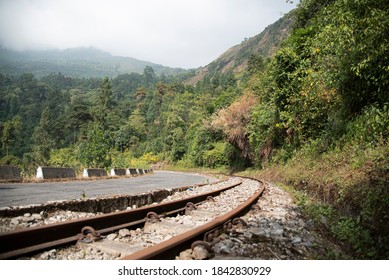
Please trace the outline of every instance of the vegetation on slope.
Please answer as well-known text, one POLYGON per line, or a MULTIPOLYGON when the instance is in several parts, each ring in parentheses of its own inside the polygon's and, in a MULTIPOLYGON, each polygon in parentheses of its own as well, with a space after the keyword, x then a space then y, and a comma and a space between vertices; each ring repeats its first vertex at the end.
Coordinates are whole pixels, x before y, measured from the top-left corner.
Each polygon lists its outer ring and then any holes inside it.
POLYGON ((241 44, 232 47, 225 52, 209 64, 196 70, 195 74, 187 80, 186 79, 185 83, 193 85, 206 77, 211 78, 220 73, 225 74, 231 71, 236 75, 242 74, 248 67, 254 61, 258 59, 266 59, 272 57, 277 49, 278 49, 281 43, 288 35, 290 31, 292 23, 292 13, 290 13, 281 18, 274 23, 265 28, 265 30, 259 34, 251 38, 245 38, 241 44))
POLYGON ((249 168, 263 177, 294 187, 302 207, 340 240, 348 244, 351 254, 358 258, 389 258, 389 218, 387 212, 389 204, 388 176, 389 102, 389 46, 386 34, 389 34, 389 5, 383 0, 303 0, 290 16, 294 20, 291 32, 271 58, 248 52, 242 55, 247 62, 247 69, 235 76, 234 69, 222 72, 219 66, 192 86, 184 83, 178 77, 158 76, 151 67, 146 67, 142 74, 124 74, 112 79, 105 78, 77 79, 55 74, 38 79, 28 73, 15 77, 0 75, 0 114, 2 151, 2 163, 17 163, 27 172, 39 164, 50 164, 79 167, 120 167, 141 158, 143 163, 167 162, 186 168, 228 168, 233 171, 249 168))

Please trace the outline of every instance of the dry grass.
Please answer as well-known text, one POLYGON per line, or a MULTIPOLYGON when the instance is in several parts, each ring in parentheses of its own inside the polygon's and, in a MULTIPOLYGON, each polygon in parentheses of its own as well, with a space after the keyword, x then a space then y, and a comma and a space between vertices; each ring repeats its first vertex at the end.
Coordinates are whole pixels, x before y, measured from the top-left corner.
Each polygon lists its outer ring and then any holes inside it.
POLYGON ((248 170, 244 174, 262 178, 268 181, 286 185, 307 196, 313 201, 319 202, 314 206, 310 205, 306 210, 316 212, 315 207, 329 207, 339 214, 325 218, 332 219, 327 225, 333 233, 339 237, 351 242, 350 248, 354 249, 357 258, 389 258, 389 217, 386 212, 389 207, 389 146, 383 144, 378 146, 361 148, 350 145, 341 149, 337 148, 324 154, 314 155, 307 153, 299 153, 286 164, 275 164, 261 170, 248 170))

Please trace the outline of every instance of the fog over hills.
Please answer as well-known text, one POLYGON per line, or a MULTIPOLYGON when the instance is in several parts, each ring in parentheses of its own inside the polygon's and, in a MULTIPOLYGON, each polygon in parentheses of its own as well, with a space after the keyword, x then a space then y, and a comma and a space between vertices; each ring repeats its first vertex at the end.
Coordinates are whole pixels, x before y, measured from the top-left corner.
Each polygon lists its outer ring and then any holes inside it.
POLYGON ((146 66, 151 66, 157 74, 173 75, 187 71, 179 68, 173 68, 164 66, 150 62, 144 61, 129 57, 113 56, 107 52, 102 51, 91 47, 89 48, 73 48, 62 50, 30 51, 25 51, 21 52, 3 48, 0 49, 0 73, 11 75, 19 75, 23 73, 31 73, 38 77, 60 72, 66 76, 83 78, 96 77, 115 77, 120 74, 133 72, 142 73, 146 66))
POLYGON ((71 48, 63 50, 29 51, 15 51, 8 49, 0 48, 0 73, 11 75, 19 75, 25 73, 30 73, 39 78, 50 74, 59 72, 67 76, 72 77, 86 78, 93 77, 103 77, 107 76, 112 78, 125 73, 142 73, 146 66, 152 67, 157 75, 174 75, 186 72, 190 77, 186 83, 194 85, 208 73, 220 72, 225 74, 228 70, 237 74, 247 68, 248 61, 252 55, 259 55, 264 58, 271 57, 272 55, 289 33, 292 22, 292 13, 286 15, 274 23, 270 25, 262 32, 250 38, 246 38, 242 43, 230 48, 223 53, 216 59, 205 66, 195 69, 195 74, 191 71, 180 68, 173 68, 130 57, 114 56, 107 52, 92 47, 86 48, 71 48))

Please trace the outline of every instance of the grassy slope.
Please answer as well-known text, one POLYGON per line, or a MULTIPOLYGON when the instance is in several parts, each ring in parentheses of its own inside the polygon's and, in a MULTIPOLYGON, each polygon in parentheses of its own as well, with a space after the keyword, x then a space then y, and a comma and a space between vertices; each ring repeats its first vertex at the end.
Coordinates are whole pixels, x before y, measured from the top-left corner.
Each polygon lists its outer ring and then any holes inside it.
POLYGON ((317 224, 323 227, 331 233, 333 237, 343 242, 348 253, 355 258, 362 259, 387 259, 389 255, 389 227, 387 209, 389 209, 389 190, 388 186, 389 178, 389 145, 382 143, 374 146, 368 147, 349 144, 341 148, 337 147, 323 154, 319 154, 312 150, 312 145, 307 146, 296 154, 292 159, 285 164, 277 164, 271 165, 261 170, 246 170, 243 174, 262 178, 285 186, 295 197, 307 216, 315 220, 317 224))

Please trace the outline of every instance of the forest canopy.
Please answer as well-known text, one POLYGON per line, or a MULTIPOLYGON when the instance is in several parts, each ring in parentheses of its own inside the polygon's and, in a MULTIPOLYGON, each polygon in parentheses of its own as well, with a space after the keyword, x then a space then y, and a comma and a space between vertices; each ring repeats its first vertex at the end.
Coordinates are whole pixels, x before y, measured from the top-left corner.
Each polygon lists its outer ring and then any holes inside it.
POLYGON ((293 27, 289 36, 278 50, 267 58, 255 53, 246 54, 248 61, 247 69, 238 73, 231 70, 225 73, 211 70, 195 87, 182 83, 186 76, 157 76, 151 67, 147 66, 142 74, 135 73, 119 75, 115 78, 71 78, 61 74, 52 74, 38 79, 31 74, 16 76, 0 75, 0 107, 1 155, 3 163, 15 162, 25 168, 31 165, 50 163, 50 156, 63 149, 71 149, 75 161, 84 166, 110 167, 113 161, 112 154, 127 152, 136 157, 149 153, 157 154, 160 159, 191 166, 240 165, 261 165, 269 161, 290 158, 296 149, 316 139, 321 139, 327 147, 337 143, 347 131, 348 124, 367 111, 374 112, 372 127, 376 142, 387 138, 386 120, 388 97, 388 19, 388 6, 386 1, 350 0, 307 0, 301 2, 296 10, 285 16, 293 19, 293 27), (211 163, 209 153, 219 160, 211 163))

